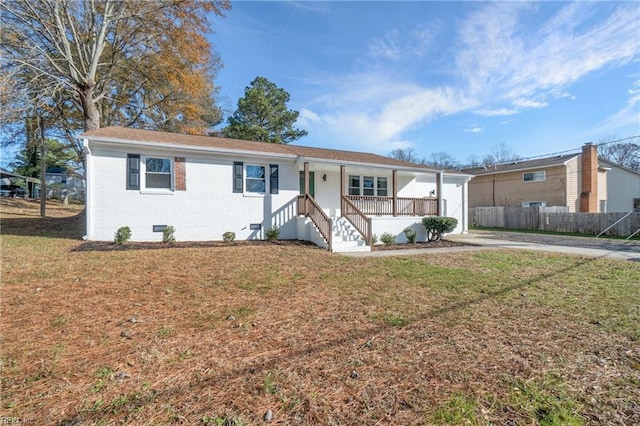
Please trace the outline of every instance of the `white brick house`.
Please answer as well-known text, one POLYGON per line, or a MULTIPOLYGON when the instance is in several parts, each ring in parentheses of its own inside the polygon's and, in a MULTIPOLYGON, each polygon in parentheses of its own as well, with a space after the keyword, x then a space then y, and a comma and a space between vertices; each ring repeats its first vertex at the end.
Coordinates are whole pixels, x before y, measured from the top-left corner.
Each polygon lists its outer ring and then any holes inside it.
POLYGON ((233 231, 238 239, 263 239, 266 228, 279 227, 281 239, 308 240, 334 251, 367 250, 372 235, 390 232, 403 241, 405 228, 412 227, 418 231, 418 241, 426 239, 420 221, 426 215, 452 216, 458 219, 457 233, 467 232, 467 191, 470 175, 438 171, 423 166, 373 154, 180 134, 116 127, 109 127, 82 134, 87 166, 87 240, 113 240, 115 231, 122 226, 130 226, 133 241, 161 241, 163 226, 174 226, 177 241, 221 240, 224 232, 233 231))

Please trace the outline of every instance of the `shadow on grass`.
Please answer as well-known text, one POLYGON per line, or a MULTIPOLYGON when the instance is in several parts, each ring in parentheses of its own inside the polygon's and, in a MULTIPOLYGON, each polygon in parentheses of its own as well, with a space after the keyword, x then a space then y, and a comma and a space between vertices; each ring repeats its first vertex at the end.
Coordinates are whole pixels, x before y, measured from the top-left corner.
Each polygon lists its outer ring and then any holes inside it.
POLYGON ((80 240, 85 233, 85 210, 74 216, 61 218, 47 217, 43 218, 39 217, 9 218, 3 218, 0 229, 0 235, 10 235, 36 237, 57 238, 80 240))

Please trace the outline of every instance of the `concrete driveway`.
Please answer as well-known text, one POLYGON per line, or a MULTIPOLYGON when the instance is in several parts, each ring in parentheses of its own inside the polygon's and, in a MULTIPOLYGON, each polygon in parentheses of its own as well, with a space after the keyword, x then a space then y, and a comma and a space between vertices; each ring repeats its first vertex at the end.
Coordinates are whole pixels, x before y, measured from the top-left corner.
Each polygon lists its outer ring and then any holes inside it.
POLYGON ((536 250, 554 252, 600 258, 640 261, 640 242, 615 239, 606 239, 591 237, 581 237, 557 235, 509 232, 472 231, 463 235, 447 235, 447 239, 485 247, 536 250))
POLYGON ((469 246, 433 249, 409 249, 366 252, 342 253, 344 255, 354 257, 380 257, 416 255, 434 253, 471 251, 493 249, 518 249, 544 251, 598 258, 621 260, 640 261, 640 242, 636 241, 605 239, 597 239, 593 237, 579 237, 555 235, 508 232, 472 231, 463 235, 447 235, 445 239, 470 244, 469 246))

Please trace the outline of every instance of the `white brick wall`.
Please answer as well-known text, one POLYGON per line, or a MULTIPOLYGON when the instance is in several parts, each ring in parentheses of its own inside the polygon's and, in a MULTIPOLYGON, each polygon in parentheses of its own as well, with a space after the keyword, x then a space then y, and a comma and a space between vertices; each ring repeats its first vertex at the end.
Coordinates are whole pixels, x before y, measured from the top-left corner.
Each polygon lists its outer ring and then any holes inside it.
MULTIPOLYGON (((296 207, 295 202, 298 191, 298 167, 292 163, 238 157, 224 160, 200 157, 187 156, 182 152, 139 150, 132 150, 128 153, 172 158, 179 156, 186 157, 186 191, 164 191, 144 190, 126 190, 126 153, 93 147, 91 156, 90 223, 88 238, 92 240, 113 240, 114 233, 120 226, 130 226, 132 233, 132 241, 162 241, 162 232, 152 232, 153 225, 170 225, 176 227, 175 237, 179 241, 221 240, 223 232, 234 231, 237 239, 262 239, 266 228, 274 225, 280 227, 282 239, 297 239, 295 220, 296 207), (263 165, 279 164, 279 194, 238 194, 232 192, 232 161, 263 165), (250 224, 262 223, 262 231, 250 231, 250 224)), ((143 165, 140 173, 145 174, 143 165)))
MULTIPOLYGON (((129 226, 132 232, 132 241, 162 241, 162 232, 153 232, 153 225, 169 225, 175 227, 175 236, 178 241, 200 241, 221 240, 223 232, 232 231, 238 240, 263 239, 265 230, 272 226, 279 226, 281 239, 312 239, 307 220, 298 223, 296 202, 299 191, 299 172, 302 167, 293 160, 229 155, 215 158, 206 154, 161 148, 141 147, 124 151, 112 145, 91 143, 88 159, 87 239, 111 242, 118 227, 129 226), (186 157, 186 191, 144 190, 144 156, 169 158, 186 157), (267 174, 269 164, 279 164, 279 194, 239 194, 232 191, 232 169, 234 161, 266 166, 267 174), (126 190, 126 158, 128 153, 141 155, 141 190, 126 190), (261 231, 251 231, 250 224, 262 224, 261 231)), ((465 178, 444 177, 443 196, 447 201, 447 215, 458 218, 460 223, 456 232, 466 232, 465 178)), ((326 172, 328 180, 322 181, 323 170, 315 170, 316 201, 332 216, 339 212, 339 173, 334 167, 326 172)), ((436 188, 435 177, 423 177, 417 180, 410 176, 398 176, 399 197, 423 197, 436 188)), ((384 232, 401 233, 404 228, 419 222, 421 218, 383 218, 374 220, 374 233, 380 234, 384 232)), ((391 174, 388 170, 388 189, 391 194, 391 174)), ((385 176, 382 172, 374 176, 385 176)))

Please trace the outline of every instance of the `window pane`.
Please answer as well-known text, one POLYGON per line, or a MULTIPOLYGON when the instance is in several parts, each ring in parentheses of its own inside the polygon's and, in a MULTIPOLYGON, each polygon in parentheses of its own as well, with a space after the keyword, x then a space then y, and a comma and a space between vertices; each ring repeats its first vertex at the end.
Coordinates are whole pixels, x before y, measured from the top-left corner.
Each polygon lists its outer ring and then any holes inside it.
POLYGON ((171 174, 163 174, 147 173, 146 176, 146 188, 171 188, 171 174))
POLYGON ((266 192, 266 166, 248 165, 246 167, 246 192, 262 193, 266 192))
POLYGON ((246 172, 247 178, 264 178, 265 176, 265 167, 263 166, 259 166, 247 165, 246 168, 246 172))
POLYGON ((360 195, 360 176, 350 175, 349 178, 349 190, 348 188, 349 195, 360 195))
POLYGON ((246 182, 246 190, 247 192, 251 192, 264 193, 266 188, 265 187, 265 182, 264 180, 256 179, 247 179, 246 182))
POLYGON ((386 196, 388 195, 387 186, 387 178, 382 177, 378 177, 380 178, 377 178, 377 195, 380 196, 386 196))
POLYGON ((363 179, 363 195, 373 196, 374 195, 374 178, 369 176, 365 176, 363 179))
POLYGON ((150 157, 145 160, 146 173, 145 174, 145 188, 156 188, 171 189, 172 180, 171 171, 171 160, 164 158, 152 158, 150 157))
POLYGON ((164 173, 171 173, 171 163, 169 159, 153 158, 147 158, 146 162, 146 166, 147 172, 164 173))

